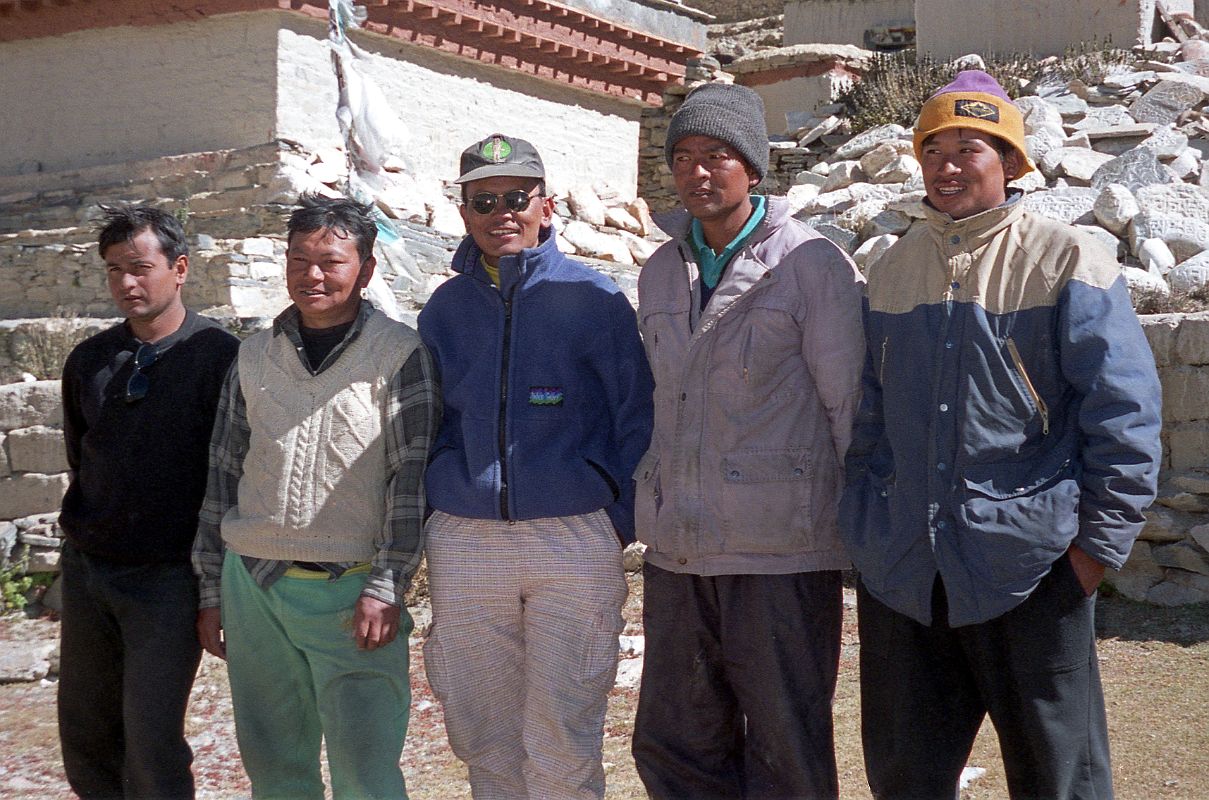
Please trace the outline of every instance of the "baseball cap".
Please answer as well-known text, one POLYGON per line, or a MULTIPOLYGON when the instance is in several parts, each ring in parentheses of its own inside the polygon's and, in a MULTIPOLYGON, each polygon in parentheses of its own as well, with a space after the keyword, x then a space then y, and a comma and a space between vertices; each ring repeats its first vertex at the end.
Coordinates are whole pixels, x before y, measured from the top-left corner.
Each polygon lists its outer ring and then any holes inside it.
POLYGON ((490 177, 505 176, 544 179, 545 175, 542 161, 535 147, 525 140, 495 133, 463 150, 460 159, 460 175, 454 184, 462 184, 490 177))

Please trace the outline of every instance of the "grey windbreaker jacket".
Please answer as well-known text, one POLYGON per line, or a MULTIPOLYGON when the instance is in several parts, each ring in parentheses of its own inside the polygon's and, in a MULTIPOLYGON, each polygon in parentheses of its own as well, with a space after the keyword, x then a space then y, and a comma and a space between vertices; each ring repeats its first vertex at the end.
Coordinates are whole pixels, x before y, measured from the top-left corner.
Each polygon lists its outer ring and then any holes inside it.
POLYGON ((861 277, 849 259, 832 243, 792 217, 783 198, 770 198, 766 216, 729 266, 704 311, 700 313, 698 269, 687 236, 691 219, 683 209, 658 220, 673 239, 651 255, 639 278, 639 322, 655 380, 655 428, 651 447, 635 473, 637 533, 653 566, 693 574, 775 574, 845 568, 849 563, 838 537, 836 519, 843 461, 857 404, 864 345, 861 323, 861 277))

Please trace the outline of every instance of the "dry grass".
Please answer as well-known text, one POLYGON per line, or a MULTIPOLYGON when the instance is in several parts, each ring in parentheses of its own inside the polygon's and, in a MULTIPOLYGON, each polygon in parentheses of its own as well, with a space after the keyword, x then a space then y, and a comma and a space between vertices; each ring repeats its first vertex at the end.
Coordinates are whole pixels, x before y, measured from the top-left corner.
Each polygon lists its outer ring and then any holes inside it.
MULTIPOLYGON (((1209 605, 1170 609, 1143 606, 1120 598, 1102 598, 1098 608, 1101 664, 1109 712, 1117 794, 1120 800, 1163 798, 1198 800, 1209 797, 1209 632, 1209 605)), ((70 797, 61 776, 53 710, 54 684, 13 684, 0 689, 0 796, 27 800, 70 797)), ((220 663, 206 655, 194 694, 188 727, 197 755, 195 770, 199 779, 199 798, 232 798, 249 796, 234 742, 225 672, 220 663)), ((412 648, 413 713, 403 763, 412 800, 452 800, 469 797, 464 768, 452 756, 445 741, 440 706, 433 704, 423 673, 419 644, 412 648)), ((835 709, 842 798, 846 800, 867 800, 870 796, 865 783, 860 747, 855 612, 847 607, 840 677, 835 709)), ((628 751, 637 691, 615 688, 610 700, 604 748, 610 800, 645 797, 628 751)), ((970 764, 986 768, 988 773, 962 794, 962 800, 999 800, 1008 796, 993 731, 985 726, 977 740, 970 764)), ((626 607, 627 633, 640 633, 641 580, 631 577, 632 592, 626 607)), ((0 644, 10 637, 0 620, 0 644)), ((54 633, 52 622, 42 629, 54 633)))

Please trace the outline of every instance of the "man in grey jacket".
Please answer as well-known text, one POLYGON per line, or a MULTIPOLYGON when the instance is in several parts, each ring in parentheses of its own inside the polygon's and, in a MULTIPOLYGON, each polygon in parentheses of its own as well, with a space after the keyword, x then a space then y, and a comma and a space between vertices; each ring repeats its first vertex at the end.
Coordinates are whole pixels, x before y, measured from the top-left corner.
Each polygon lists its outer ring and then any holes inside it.
POLYGON ((750 195, 768 168, 768 144, 761 101, 753 90, 733 85, 707 84, 693 91, 671 121, 665 151, 683 207, 660 224, 673 238, 652 256, 639 277, 639 321, 656 381, 653 444, 637 471, 637 533, 647 547, 644 570, 646 657, 632 750, 640 776, 652 798, 837 798, 831 711, 838 665, 842 605, 840 571, 849 564, 835 529, 842 463, 858 398, 859 363, 863 353, 860 313, 861 277, 839 248, 791 217, 784 199, 750 195))

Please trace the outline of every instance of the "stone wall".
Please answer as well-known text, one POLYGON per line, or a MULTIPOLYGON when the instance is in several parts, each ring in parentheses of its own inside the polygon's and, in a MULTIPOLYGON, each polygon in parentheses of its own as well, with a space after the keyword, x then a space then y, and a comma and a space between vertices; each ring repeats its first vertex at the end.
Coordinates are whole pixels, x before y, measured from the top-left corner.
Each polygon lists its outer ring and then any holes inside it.
POLYGON ((1164 459, 1159 500, 1146 513, 1147 523, 1124 570, 1107 578, 1122 593, 1134 599, 1165 605, 1209 601, 1209 405, 1204 401, 1209 394, 1209 312, 1185 315, 1142 316, 1143 327, 1153 351, 1163 388, 1163 429, 1164 459))
MULTIPOLYGON (((1209 601, 1209 406, 1203 400, 1209 393, 1209 312, 1200 314, 1143 316, 1142 324, 1154 352, 1164 390, 1164 460, 1159 501, 1146 513, 1147 523, 1125 569, 1106 578, 1116 590, 1132 598, 1162 605, 1209 601)), ((0 559, 19 560, 28 548, 32 571, 57 571, 59 533, 54 523, 56 510, 68 483, 61 431, 62 414, 57 380, 0 385, 0 559)))
POLYGON ((58 507, 69 483, 61 429, 62 409, 58 380, 0 386, 0 564, 24 564, 27 572, 57 572, 60 534, 55 523, 58 507))
MULTIPOLYGON (((1047 0, 1017 0, 1009 5, 997 0, 915 0, 915 13, 917 50, 943 60, 969 53, 1031 53, 1037 56, 1061 55, 1069 46, 1081 42, 1103 41, 1109 37, 1116 47, 1127 48, 1139 43, 1147 44, 1154 40, 1155 0, 1068 0, 1058 3, 1047 0)), ((1170 12, 1193 12, 1194 0, 1164 0, 1170 12)))
POLYGON ((914 17, 916 0, 786 0, 784 16, 784 45, 819 43, 839 43, 866 47, 865 31, 876 26, 889 26, 897 24, 910 24, 914 17))

